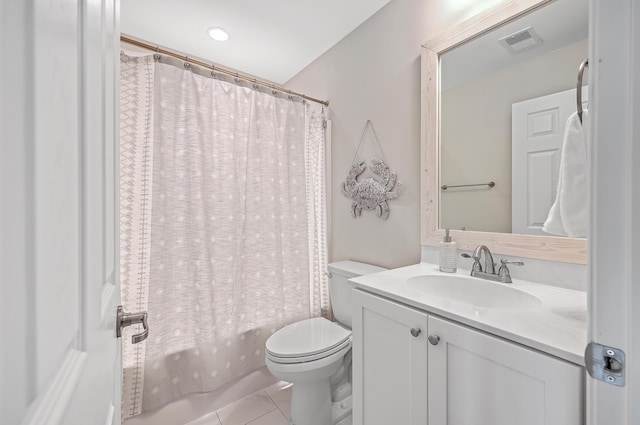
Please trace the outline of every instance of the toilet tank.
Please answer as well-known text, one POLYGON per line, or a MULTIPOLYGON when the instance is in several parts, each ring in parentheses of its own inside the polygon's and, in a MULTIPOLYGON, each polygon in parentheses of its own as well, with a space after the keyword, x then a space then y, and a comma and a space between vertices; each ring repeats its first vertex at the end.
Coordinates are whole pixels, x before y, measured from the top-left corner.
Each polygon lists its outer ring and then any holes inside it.
POLYGON ((355 286, 347 280, 351 278, 388 270, 385 268, 361 262, 347 260, 329 263, 327 268, 331 274, 329 281, 329 287, 331 303, 334 315, 337 321, 351 329, 352 325, 352 290, 355 286))

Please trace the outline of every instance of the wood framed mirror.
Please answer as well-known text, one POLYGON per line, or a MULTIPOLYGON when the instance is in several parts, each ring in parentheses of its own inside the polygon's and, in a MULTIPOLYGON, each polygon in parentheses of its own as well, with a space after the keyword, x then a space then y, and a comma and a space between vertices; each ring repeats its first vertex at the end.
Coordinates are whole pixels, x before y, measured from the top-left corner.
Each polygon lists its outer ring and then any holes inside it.
MULTIPOLYGON (((443 240, 444 232, 441 225, 442 198, 441 163, 441 61, 442 55, 453 50, 518 19, 529 15, 548 5, 564 0, 513 0, 487 10, 423 44, 422 58, 421 105, 421 164, 422 173, 421 210, 422 244, 434 246, 443 240)), ((574 238, 555 236, 529 235, 477 230, 463 230, 451 228, 451 234, 459 249, 472 250, 479 245, 487 245, 493 253, 509 256, 582 264, 587 264, 587 240, 582 238, 574 238)), ((577 75, 577 63, 575 70, 577 75)))

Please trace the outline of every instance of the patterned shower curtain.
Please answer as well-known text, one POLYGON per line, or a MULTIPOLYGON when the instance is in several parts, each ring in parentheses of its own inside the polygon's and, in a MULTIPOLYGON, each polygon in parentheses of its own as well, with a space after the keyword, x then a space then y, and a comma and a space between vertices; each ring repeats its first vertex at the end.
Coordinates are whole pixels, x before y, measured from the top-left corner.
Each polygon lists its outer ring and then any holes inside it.
POLYGON ((264 365, 264 342, 273 332, 285 325, 301 319, 328 314, 329 305, 326 275, 325 160, 324 110, 318 106, 210 75, 208 70, 188 66, 169 58, 133 57, 121 55, 121 272, 123 304, 128 311, 148 310, 150 335, 145 343, 133 346, 123 337, 123 415, 127 417, 157 408, 188 393, 211 391, 264 365))

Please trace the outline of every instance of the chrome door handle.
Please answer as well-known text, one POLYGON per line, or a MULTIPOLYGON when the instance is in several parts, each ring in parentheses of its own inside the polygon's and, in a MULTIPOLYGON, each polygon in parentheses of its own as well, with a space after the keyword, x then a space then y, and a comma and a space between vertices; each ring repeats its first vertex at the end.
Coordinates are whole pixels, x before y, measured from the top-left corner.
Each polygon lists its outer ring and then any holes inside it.
POLYGON ((411 327, 410 332, 413 337, 418 337, 421 333, 421 329, 417 328, 412 328, 411 327))
POLYGON ((439 341, 440 341, 440 337, 437 335, 431 335, 428 337, 428 341, 433 345, 438 345, 439 341))
POLYGON ((122 328, 138 323, 142 323, 143 327, 143 332, 132 336, 132 343, 135 344, 144 341, 148 336, 149 332, 147 320, 147 312, 129 313, 124 312, 123 307, 119 305, 117 309, 116 326, 116 331, 117 337, 122 337, 122 328))

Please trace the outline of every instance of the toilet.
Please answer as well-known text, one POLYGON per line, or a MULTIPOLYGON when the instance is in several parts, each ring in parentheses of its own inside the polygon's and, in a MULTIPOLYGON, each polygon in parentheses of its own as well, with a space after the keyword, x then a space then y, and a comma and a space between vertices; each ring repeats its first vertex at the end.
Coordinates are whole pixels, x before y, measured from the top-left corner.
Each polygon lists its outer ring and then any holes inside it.
POLYGON ((330 297, 336 322, 332 322, 324 318, 313 318, 291 324, 275 332, 266 342, 266 366, 275 377, 293 384, 291 413, 293 425, 335 425, 351 414, 351 337, 352 315, 352 290, 354 286, 347 279, 386 270, 384 268, 354 261, 345 260, 328 264, 330 297))

